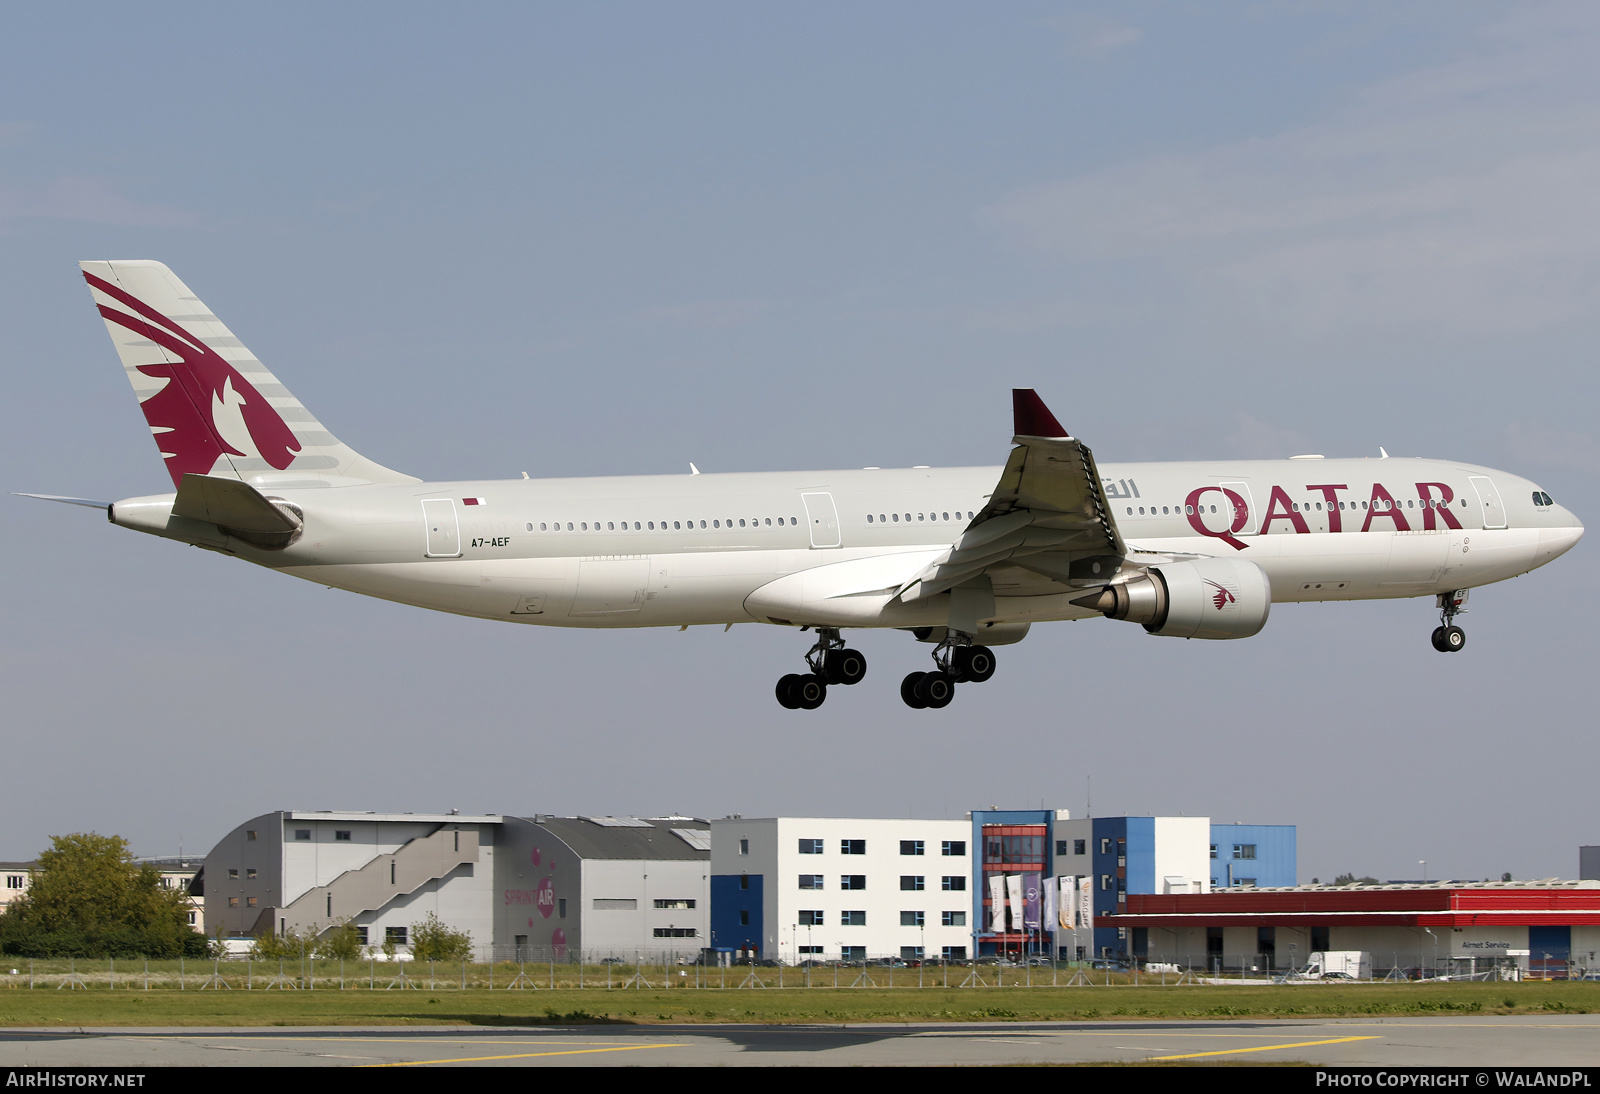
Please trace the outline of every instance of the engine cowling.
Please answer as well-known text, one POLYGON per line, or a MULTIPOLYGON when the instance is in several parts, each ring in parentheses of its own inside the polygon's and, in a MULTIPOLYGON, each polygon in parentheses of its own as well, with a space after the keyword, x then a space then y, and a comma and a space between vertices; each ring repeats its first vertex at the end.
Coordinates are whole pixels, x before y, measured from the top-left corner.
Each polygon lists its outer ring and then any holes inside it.
POLYGON ((1103 588, 1099 593, 1073 601, 1076 605, 1093 608, 1112 618, 1140 623, 1153 635, 1219 640, 1251 637, 1259 632, 1267 621, 1271 600, 1270 582, 1265 572, 1256 564, 1236 559, 1212 558, 1150 567, 1143 574, 1128 581, 1103 588))

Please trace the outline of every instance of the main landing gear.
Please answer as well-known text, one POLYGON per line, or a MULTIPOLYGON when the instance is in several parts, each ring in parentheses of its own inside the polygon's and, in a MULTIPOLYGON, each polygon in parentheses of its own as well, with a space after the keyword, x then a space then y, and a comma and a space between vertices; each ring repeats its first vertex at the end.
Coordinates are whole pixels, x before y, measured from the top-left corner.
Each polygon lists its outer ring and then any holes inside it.
POLYGON ((867 666, 865 657, 859 651, 847 648, 837 628, 818 627, 817 641, 806 655, 806 661, 812 672, 805 674, 787 674, 778 681, 775 691, 778 702, 787 709, 814 710, 821 706, 827 697, 827 689, 830 684, 853 685, 865 677, 867 666))
POLYGON ((904 678, 900 688, 902 700, 913 709, 941 709, 953 700, 956 683, 982 683, 994 675, 996 661, 993 652, 985 646, 971 644, 970 637, 952 633, 934 649, 932 656, 938 668, 933 672, 913 672, 904 678))
POLYGON ((1463 606, 1470 591, 1465 589, 1437 595, 1436 601, 1440 611, 1441 625, 1432 632, 1432 644, 1435 649, 1441 652, 1451 653, 1460 651, 1465 645, 1466 638, 1464 630, 1453 623, 1454 617, 1458 614, 1463 614, 1467 611, 1463 606))

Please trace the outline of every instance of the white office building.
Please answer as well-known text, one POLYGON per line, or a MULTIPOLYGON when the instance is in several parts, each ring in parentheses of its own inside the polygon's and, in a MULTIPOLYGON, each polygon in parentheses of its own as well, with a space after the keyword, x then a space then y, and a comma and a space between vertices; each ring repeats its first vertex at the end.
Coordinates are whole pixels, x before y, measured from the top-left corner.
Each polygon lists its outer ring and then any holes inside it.
POLYGON ((807 960, 922 959, 965 959, 973 952, 971 826, 968 820, 931 820, 731 817, 711 822, 711 947, 732 953, 735 959, 770 959, 792 964, 807 960))

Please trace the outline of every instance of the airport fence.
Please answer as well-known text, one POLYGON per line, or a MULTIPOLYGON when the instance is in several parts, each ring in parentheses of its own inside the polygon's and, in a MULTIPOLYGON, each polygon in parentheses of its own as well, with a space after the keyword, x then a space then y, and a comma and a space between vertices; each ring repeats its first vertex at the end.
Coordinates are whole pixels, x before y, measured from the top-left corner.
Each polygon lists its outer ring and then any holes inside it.
MULTIPOLYGON (((595 990, 599 991, 830 988, 966 988, 1168 986, 1306 982, 1303 968, 1276 967, 1271 954, 1209 955, 1162 961, 1108 959, 1068 961, 1048 957, 908 960, 891 954, 846 960, 727 960, 726 952, 648 952, 543 950, 533 947, 507 948, 507 952, 481 952, 466 960, 434 961, 370 954, 348 959, 320 958, 309 952, 297 958, 128 959, 46 959, 0 958, 0 990, 187 991, 595 990)), ((1578 965, 1529 969, 1507 958, 1448 958, 1428 964, 1397 953, 1373 956, 1374 966, 1365 980, 1341 976, 1320 983, 1557 979, 1598 979, 1600 970, 1578 965)))

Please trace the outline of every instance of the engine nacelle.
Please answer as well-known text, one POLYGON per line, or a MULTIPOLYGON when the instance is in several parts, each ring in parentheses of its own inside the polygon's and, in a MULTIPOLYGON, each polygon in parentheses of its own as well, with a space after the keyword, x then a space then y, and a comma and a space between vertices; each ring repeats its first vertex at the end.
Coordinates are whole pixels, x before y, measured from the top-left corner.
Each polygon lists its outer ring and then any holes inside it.
POLYGON ((1164 636, 1221 640, 1251 637, 1259 632, 1267 621, 1271 600, 1270 582, 1265 572, 1256 564, 1236 559, 1212 558, 1150 567, 1146 573, 1127 582, 1104 587, 1099 593, 1073 601, 1076 605, 1093 608, 1112 618, 1141 623, 1149 633, 1164 636))

